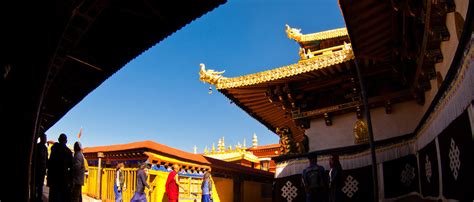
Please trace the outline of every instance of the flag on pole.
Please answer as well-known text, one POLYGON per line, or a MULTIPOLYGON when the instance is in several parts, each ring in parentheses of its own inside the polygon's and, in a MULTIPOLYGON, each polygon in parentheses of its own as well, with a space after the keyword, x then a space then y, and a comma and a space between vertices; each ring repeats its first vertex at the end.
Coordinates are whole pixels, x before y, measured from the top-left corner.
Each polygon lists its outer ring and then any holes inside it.
POLYGON ((82 134, 82 128, 81 126, 80 132, 78 134, 78 138, 79 140, 82 134))

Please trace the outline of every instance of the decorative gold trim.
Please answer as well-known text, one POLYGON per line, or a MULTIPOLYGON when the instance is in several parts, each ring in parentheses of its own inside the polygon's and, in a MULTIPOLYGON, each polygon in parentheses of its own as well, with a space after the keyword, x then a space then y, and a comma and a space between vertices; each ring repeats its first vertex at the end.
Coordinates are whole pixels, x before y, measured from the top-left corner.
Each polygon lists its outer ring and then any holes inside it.
POLYGON ((318 40, 322 40, 339 37, 348 35, 347 29, 345 28, 341 28, 337 29, 331 30, 315 33, 302 35, 301 38, 302 39, 298 42, 305 42, 318 40))
POLYGON ((201 65, 200 78, 201 81, 215 85, 217 89, 227 89, 258 84, 293 76, 316 70, 325 68, 334 65, 349 61, 354 59, 354 54, 350 43, 347 43, 340 47, 340 50, 334 50, 328 51, 323 54, 315 56, 309 59, 300 61, 298 63, 252 74, 231 78, 222 77, 221 72, 216 72, 213 70, 204 70, 204 64, 201 65))
POLYGON ((232 150, 234 151, 229 151, 218 153, 213 153, 203 155, 205 156, 221 160, 229 162, 230 161, 234 161, 243 159, 256 163, 260 162, 258 157, 253 154, 253 153, 246 151, 240 151, 232 150))
POLYGON ((287 34, 288 38, 293 39, 299 43, 303 42, 307 42, 319 40, 323 40, 333 38, 344 36, 348 36, 348 33, 346 28, 341 28, 330 30, 315 33, 307 34, 302 34, 300 29, 295 28, 291 28, 289 25, 285 25, 286 28, 285 31, 287 34))

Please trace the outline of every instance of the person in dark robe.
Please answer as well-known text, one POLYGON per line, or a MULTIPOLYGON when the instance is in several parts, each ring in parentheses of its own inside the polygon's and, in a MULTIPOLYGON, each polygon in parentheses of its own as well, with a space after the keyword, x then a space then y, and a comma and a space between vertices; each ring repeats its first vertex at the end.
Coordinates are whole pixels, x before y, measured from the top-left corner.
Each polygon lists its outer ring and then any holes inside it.
POLYGON ((332 202, 339 202, 343 200, 343 196, 342 187, 344 186, 343 177, 343 170, 341 165, 339 161, 339 156, 337 155, 332 155, 329 161, 330 168, 329 175, 329 187, 330 191, 329 196, 329 201, 332 202))
POLYGON ((40 135, 40 142, 36 145, 35 164, 35 201, 42 202, 43 190, 45 176, 47 167, 48 155, 48 150, 45 144, 46 144, 46 133, 45 135, 44 133, 40 135))
POLYGON ((71 173, 72 165, 72 152, 66 145, 67 141, 67 137, 65 134, 61 134, 58 139, 59 142, 55 143, 52 147, 50 157, 47 165, 48 167, 47 184, 49 187, 49 202, 56 202, 71 201, 71 193, 72 177, 71 173))
POLYGON ((72 201, 75 202, 82 202, 82 187, 84 184, 85 169, 84 158, 82 151, 82 147, 80 143, 81 142, 75 142, 74 147, 73 167, 72 168, 72 201))
POLYGON ((145 191, 145 187, 149 189, 151 188, 147 182, 147 172, 148 168, 146 163, 142 163, 144 164, 141 164, 138 171, 137 172, 137 181, 136 190, 131 200, 133 202, 145 202, 147 201, 145 191))

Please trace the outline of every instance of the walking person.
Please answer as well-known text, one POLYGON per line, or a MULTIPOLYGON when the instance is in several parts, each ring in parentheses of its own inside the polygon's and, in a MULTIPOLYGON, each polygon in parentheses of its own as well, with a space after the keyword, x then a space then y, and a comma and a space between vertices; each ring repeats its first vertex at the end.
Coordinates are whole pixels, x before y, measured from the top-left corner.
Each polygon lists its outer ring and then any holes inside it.
POLYGON ((58 142, 52 146, 51 151, 50 157, 47 164, 48 170, 48 178, 47 183, 49 187, 49 202, 56 202, 71 201, 71 185, 72 177, 71 179, 72 159, 72 153, 70 149, 66 146, 67 141, 67 137, 65 134, 61 134, 58 139, 58 142))
POLYGON ((326 176, 324 167, 317 164, 317 156, 313 154, 309 159, 310 164, 308 168, 304 169, 302 176, 302 180, 306 193, 306 202, 326 202, 328 199, 327 189, 328 185, 328 180, 326 176))
POLYGON ((80 142, 75 142, 74 147, 74 153, 72 171, 72 202, 82 202, 82 187, 84 184, 85 166, 84 161, 84 157, 82 151, 82 147, 80 142))
POLYGON ((179 165, 175 164, 173 165, 173 169, 168 176, 165 186, 169 202, 178 202, 179 198, 179 187, 181 187, 182 189, 186 189, 180 184, 178 177, 178 172, 180 168, 179 165))
POLYGON ((211 202, 212 200, 212 186, 211 175, 209 172, 205 172, 201 186, 202 196, 201 201, 204 202, 211 202))
POLYGON ((39 138, 40 138, 40 142, 38 143, 36 147, 35 162, 35 193, 36 193, 35 197, 35 201, 40 202, 42 202, 43 190, 44 182, 47 166, 48 157, 48 153, 46 145, 46 134, 42 133, 39 138))
POLYGON ((343 184, 343 170, 341 165, 339 161, 339 156, 337 155, 332 155, 329 161, 330 169, 331 167, 329 174, 329 201, 332 202, 339 202, 343 200, 343 194, 342 190, 343 184))
POLYGON ((145 163, 141 164, 138 171, 137 172, 137 181, 136 190, 131 200, 131 202, 145 202, 147 201, 145 191, 145 187, 149 189, 150 189, 150 187, 147 182, 147 165, 148 164, 145 163))
POLYGON ((123 163, 118 163, 116 168, 115 179, 114 187, 115 199, 116 202, 121 202, 123 201, 122 194, 126 189, 125 179, 123 171, 124 165, 123 163))

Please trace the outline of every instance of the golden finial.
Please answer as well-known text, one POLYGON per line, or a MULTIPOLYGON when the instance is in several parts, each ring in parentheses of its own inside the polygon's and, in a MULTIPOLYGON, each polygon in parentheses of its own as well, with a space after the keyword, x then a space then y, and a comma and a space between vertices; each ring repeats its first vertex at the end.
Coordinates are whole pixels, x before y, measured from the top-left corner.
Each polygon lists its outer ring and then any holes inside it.
POLYGON ((211 152, 214 153, 215 153, 216 149, 215 148, 215 144, 213 143, 211 152))
POLYGON ((218 140, 217 151, 220 152, 222 151, 222 140, 220 139, 218 140))
POLYGON ((302 37, 301 30, 301 29, 292 28, 287 24, 285 25, 286 29, 285 30, 288 37, 288 38, 293 39, 298 42, 301 40, 301 35, 302 37))
POLYGON ((258 141, 256 133, 254 131, 252 142, 253 144, 252 145, 253 147, 257 147, 258 145, 258 141))
POLYGON ((209 152, 207 145, 204 150, 204 154, 208 154, 209 152))
POLYGON ((224 151, 225 149, 225 140, 223 136, 222 138, 222 145, 224 151))
POLYGON ((226 71, 224 71, 218 72, 211 69, 207 70, 205 68, 205 64, 201 63, 200 64, 200 73, 199 71, 200 79, 201 81, 206 82, 210 84, 217 85, 222 78, 226 78, 221 75, 226 71))

